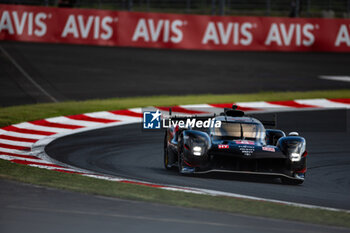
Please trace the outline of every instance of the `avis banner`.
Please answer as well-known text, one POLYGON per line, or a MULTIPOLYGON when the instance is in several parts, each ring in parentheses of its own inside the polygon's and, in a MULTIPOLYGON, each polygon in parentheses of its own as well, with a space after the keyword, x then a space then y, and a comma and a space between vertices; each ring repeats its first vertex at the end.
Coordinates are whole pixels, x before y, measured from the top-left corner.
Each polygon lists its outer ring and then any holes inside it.
POLYGON ((299 18, 252 17, 208 16, 198 15, 147 13, 101 10, 71 9, 65 9, 49 7, 33 7, 29 6, 0 4, 0 40, 24 41, 33 42, 81 44, 111 46, 119 46, 174 49, 263 51, 317 51, 350 52, 350 19, 343 19, 299 18))

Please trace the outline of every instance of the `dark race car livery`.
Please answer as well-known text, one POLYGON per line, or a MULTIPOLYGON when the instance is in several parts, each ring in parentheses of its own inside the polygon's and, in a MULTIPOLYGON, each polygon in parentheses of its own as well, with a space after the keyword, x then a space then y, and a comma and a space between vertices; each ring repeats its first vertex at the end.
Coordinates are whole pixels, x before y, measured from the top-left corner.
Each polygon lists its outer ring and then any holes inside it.
POLYGON ((244 112, 233 109, 227 109, 219 116, 205 117, 214 121, 221 121, 221 127, 216 127, 212 126, 207 129, 202 129, 171 127, 166 130, 164 145, 164 165, 166 169, 171 169, 178 166, 180 174, 197 174, 213 172, 226 172, 248 174, 270 175, 280 177, 283 183, 292 184, 302 184, 305 178, 306 168, 306 140, 295 132, 290 133, 287 137, 283 131, 275 129, 265 129, 264 124, 258 120, 252 117, 244 116, 244 112))

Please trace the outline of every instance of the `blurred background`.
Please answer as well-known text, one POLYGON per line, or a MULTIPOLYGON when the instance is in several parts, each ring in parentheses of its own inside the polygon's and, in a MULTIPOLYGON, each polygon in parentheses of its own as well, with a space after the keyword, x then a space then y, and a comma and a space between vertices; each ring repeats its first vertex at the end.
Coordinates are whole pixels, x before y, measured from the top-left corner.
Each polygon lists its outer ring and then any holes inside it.
MULTIPOLYGON (((349 62, 350 58, 349 53, 311 52, 274 52, 264 51, 256 52, 234 51, 203 51, 116 47, 37 43, 27 43, 11 41, 0 41, 0 106, 6 106, 57 101, 96 99, 101 98, 142 96, 165 95, 251 93, 271 91, 298 91, 348 89, 350 83, 320 78, 325 75, 348 76, 350 72, 349 62), (41 91, 37 85, 46 91, 41 91), (44 93, 49 92, 51 97, 44 93), (31 80, 35 80, 35 86, 31 80)), ((1 0, 0 3, 37 6, 45 6, 121 10, 130 11, 218 15, 267 16, 347 18, 350 16, 350 0, 254 0, 248 1, 240 0, 50 0, 1 0)))

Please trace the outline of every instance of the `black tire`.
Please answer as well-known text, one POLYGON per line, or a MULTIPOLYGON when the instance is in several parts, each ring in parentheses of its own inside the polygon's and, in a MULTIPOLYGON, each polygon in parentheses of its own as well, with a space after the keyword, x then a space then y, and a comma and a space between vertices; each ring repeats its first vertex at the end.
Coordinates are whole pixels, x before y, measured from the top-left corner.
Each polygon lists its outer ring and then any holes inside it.
POLYGON ((178 149, 178 171, 180 175, 183 175, 182 171, 183 167, 183 154, 184 150, 183 141, 183 136, 181 133, 180 139, 178 143, 180 147, 178 149))
POLYGON ((172 165, 169 164, 169 154, 168 149, 166 146, 164 149, 164 165, 165 169, 170 170, 172 169, 172 165))
POLYGON ((181 154, 179 154, 178 159, 178 168, 179 174, 183 175, 182 171, 183 167, 183 159, 181 154))
POLYGON ((167 144, 167 131, 165 131, 164 141, 163 148, 163 164, 165 168, 165 169, 169 170, 173 167, 170 165, 169 164, 169 154, 167 144))
POLYGON ((179 174, 185 176, 190 176, 194 174, 192 173, 190 172, 192 171, 188 171, 187 168, 189 168, 186 164, 185 166, 184 159, 184 151, 185 149, 183 144, 182 144, 179 151, 178 156, 178 170, 179 174), (185 169, 187 171, 184 171, 184 167, 185 169))
POLYGON ((281 177, 281 180, 283 184, 290 185, 299 185, 303 183, 305 181, 301 179, 293 179, 285 177, 281 177))

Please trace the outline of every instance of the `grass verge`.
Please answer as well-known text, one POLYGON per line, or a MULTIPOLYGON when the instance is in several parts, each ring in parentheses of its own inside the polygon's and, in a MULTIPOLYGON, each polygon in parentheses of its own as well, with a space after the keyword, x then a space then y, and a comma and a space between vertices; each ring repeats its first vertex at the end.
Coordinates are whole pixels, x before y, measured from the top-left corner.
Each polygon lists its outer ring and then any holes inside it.
POLYGON ((350 227, 350 214, 345 212, 335 212, 326 210, 312 209, 289 206, 273 203, 235 198, 210 196, 172 191, 163 190, 137 185, 120 183, 116 182, 95 179, 74 174, 68 174, 12 163, 8 161, 0 160, 0 178, 4 178, 33 184, 46 186, 87 193, 127 199, 154 202, 185 207, 192 207, 250 215, 307 222, 311 223, 346 227, 350 227))
MULTIPOLYGON (((126 184, 95 179, 72 174, 67 174, 11 163, 7 161, 0 160, 0 178, 12 179, 17 181, 87 193, 137 200, 155 202, 186 207, 192 207, 230 212, 251 215, 293 220, 321 224, 350 227, 350 214, 345 212, 336 212, 324 210, 310 209, 257 201, 233 198, 209 196, 162 190, 130 184, 126 184)), ((248 101, 264 101, 285 100, 315 98, 350 98, 350 90, 336 90, 331 91, 289 92, 265 92, 253 94, 201 95, 179 96, 164 96, 144 97, 124 98, 100 100, 76 101, 57 103, 40 104, 0 108, 0 127, 16 123, 64 115, 70 115, 96 111, 126 109, 126 108, 150 106, 154 105, 163 106, 168 106, 181 104, 224 103, 248 101)))

